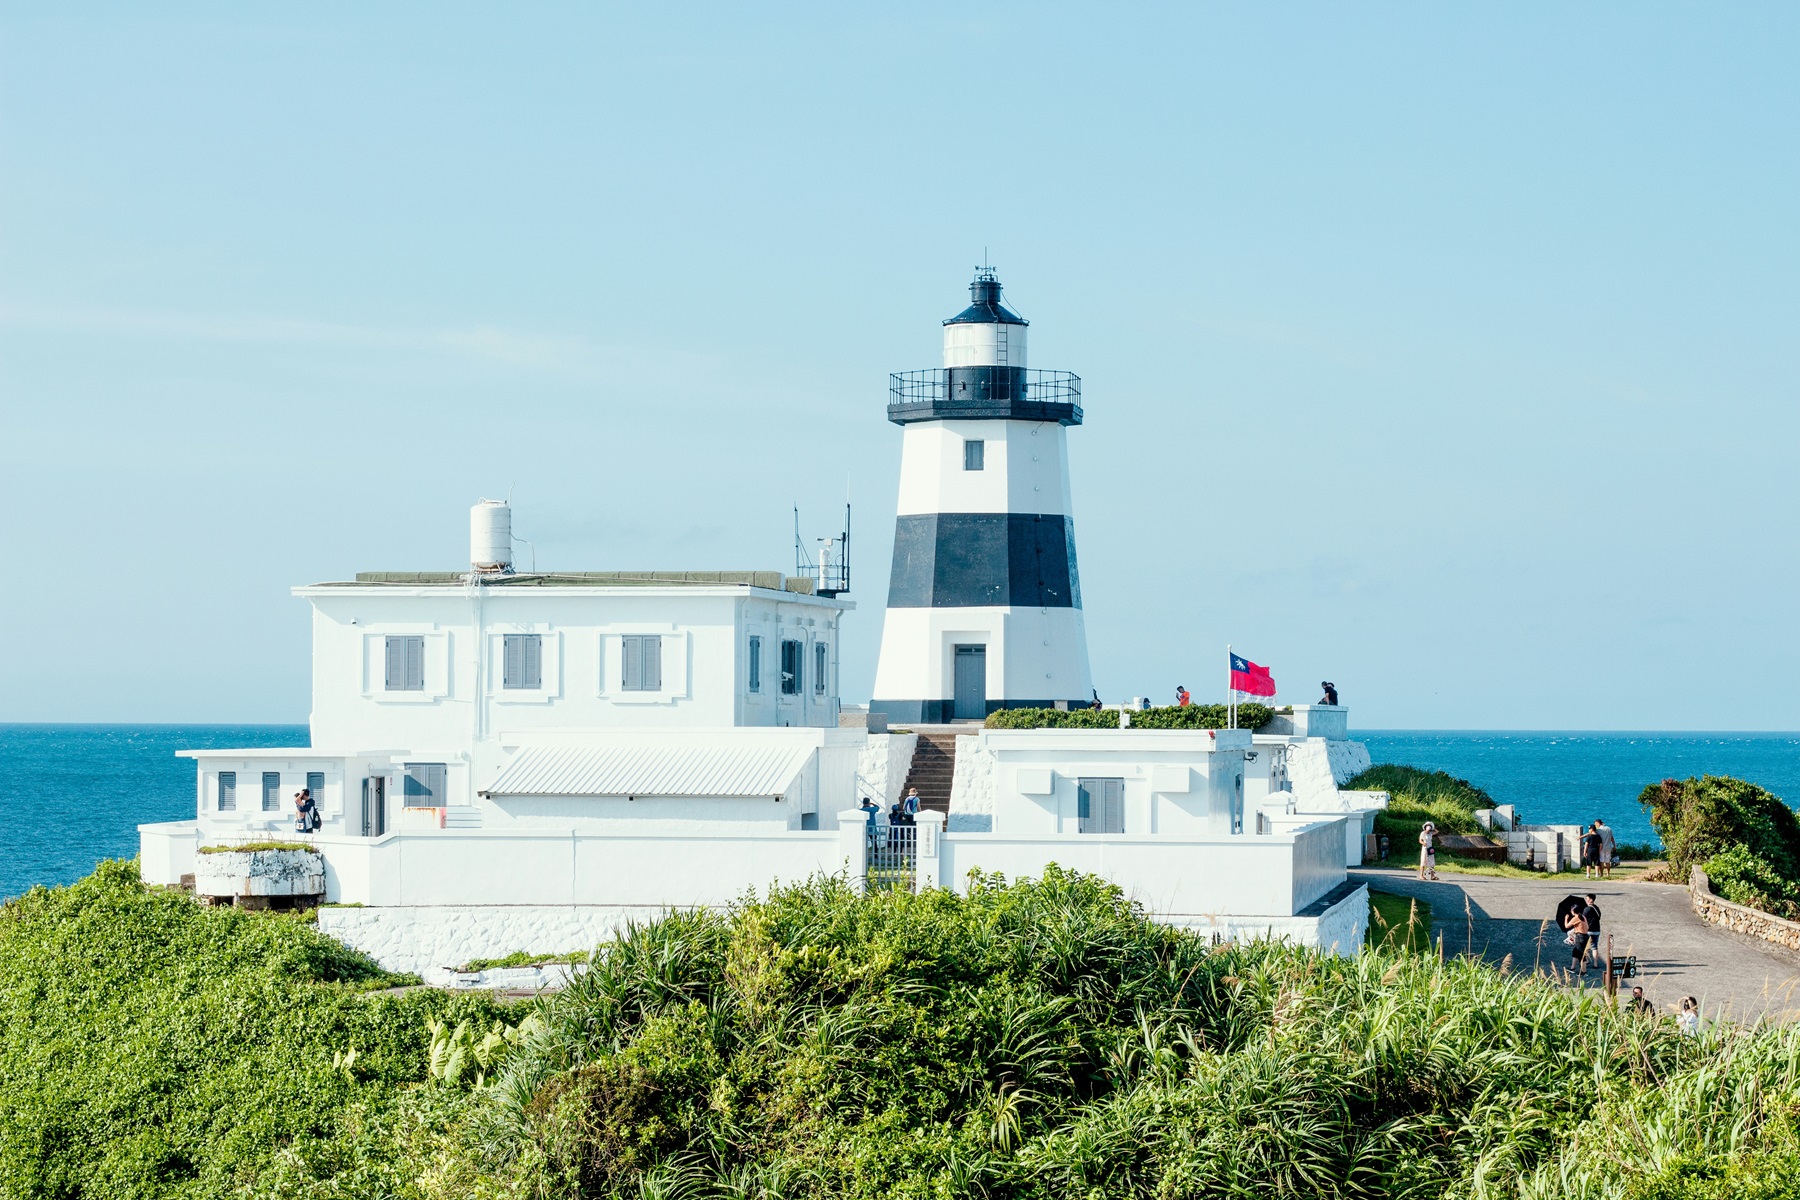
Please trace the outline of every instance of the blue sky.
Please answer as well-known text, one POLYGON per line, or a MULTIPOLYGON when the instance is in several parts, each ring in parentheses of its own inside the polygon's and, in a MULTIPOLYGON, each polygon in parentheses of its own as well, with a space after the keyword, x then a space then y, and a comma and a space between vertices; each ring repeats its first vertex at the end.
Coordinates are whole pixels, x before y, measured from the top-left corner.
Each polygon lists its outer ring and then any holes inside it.
POLYGON ((1095 680, 1104 696, 1222 691, 1227 641, 1273 668, 1285 701, 1310 701, 1329 676, 1362 727, 1800 729, 1795 628, 1800 281, 1800 10, 1779 5, 969 7, 457 5, 13 6, 0 7, 0 543, 13 570, 0 611, 0 720, 303 720, 308 710, 306 609, 286 588, 363 569, 458 567, 473 499, 509 493, 541 566, 581 569, 790 565, 792 506, 824 534, 849 488, 859 533, 844 692, 866 699, 880 631, 900 442, 884 415, 887 372, 929 366, 984 247, 1032 329, 1032 365, 1081 373, 1089 422, 1070 434, 1078 544, 1095 680))

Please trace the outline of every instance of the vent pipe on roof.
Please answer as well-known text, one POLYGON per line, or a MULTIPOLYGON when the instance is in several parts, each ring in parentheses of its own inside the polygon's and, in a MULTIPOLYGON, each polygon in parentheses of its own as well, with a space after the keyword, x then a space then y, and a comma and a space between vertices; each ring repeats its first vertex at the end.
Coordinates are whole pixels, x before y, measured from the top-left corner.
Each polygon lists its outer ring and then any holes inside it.
POLYGON ((471 508, 471 570, 477 574, 511 573, 513 568, 510 508, 507 502, 483 499, 471 508))

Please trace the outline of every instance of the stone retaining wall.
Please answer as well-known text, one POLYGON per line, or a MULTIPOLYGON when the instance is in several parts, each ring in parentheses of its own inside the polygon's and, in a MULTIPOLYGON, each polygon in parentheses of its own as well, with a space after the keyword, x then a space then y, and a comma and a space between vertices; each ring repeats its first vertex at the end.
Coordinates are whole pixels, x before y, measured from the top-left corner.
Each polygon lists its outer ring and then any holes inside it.
POLYGON ((1769 941, 1789 949, 1800 950, 1800 924, 1725 900, 1712 892, 1709 879, 1700 867, 1696 866, 1691 869, 1688 887, 1693 910, 1704 919, 1735 932, 1769 941))

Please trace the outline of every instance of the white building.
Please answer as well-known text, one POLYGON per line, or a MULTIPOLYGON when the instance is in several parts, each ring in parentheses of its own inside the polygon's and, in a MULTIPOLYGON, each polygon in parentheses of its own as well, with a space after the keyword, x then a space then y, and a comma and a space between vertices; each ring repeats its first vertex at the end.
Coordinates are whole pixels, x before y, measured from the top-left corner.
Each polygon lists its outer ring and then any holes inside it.
MULTIPOLYGON (((513 573, 507 507, 485 501, 472 511, 470 568, 456 573, 373 573, 294 589, 311 604, 313 682, 309 748, 198 751, 195 819, 140 826, 143 878, 247 902, 287 896, 323 903, 319 926, 397 969, 445 968, 475 958, 588 949, 623 923, 823 874, 965 888, 974 872, 1036 876, 1052 863, 1105 875, 1159 919, 1232 938, 1277 935, 1347 951, 1360 944, 1367 913, 1365 890, 1346 881, 1379 797, 1337 790, 1368 758, 1346 735, 1343 709, 1295 708, 1271 731, 927 729, 872 733, 860 714, 841 713, 837 662, 847 601, 779 572, 513 573), (946 812, 921 812, 913 829, 869 828, 860 798, 892 804, 924 763, 953 775, 946 812), (295 832, 294 794, 307 788, 323 818, 317 831, 295 832), (204 855, 205 848, 302 841, 308 848, 204 855)), ((877 697, 919 703, 918 715, 982 714, 1001 704, 1080 700, 1088 674, 1067 521, 1060 523, 1064 573, 1014 570, 1015 543, 955 550, 968 570, 1067 588, 1064 605, 931 605, 923 625, 890 606, 877 697), (955 686, 957 664, 970 645, 984 658, 979 705, 955 686), (1052 681, 1039 695, 1024 681, 1037 673, 1052 681)), ((996 515, 1002 524, 1068 513, 1059 421, 965 413, 906 424, 907 486, 930 489, 935 512, 996 515), (979 482, 966 480, 970 439, 988 444, 979 482)), ((945 351, 982 366, 1008 322, 953 320, 945 351)), ((942 547, 937 540, 931 588, 955 587, 942 547)))

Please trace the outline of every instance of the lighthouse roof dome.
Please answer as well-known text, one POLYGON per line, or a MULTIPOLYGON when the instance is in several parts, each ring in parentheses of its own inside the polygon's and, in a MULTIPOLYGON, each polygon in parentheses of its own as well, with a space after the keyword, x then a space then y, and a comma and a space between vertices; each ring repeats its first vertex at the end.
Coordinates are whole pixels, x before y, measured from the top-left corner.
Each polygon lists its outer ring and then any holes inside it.
POLYGON ((944 325, 963 324, 1010 324, 1024 326, 1030 323, 1009 310, 1001 304, 1002 287, 995 273, 990 267, 978 268, 970 287, 971 304, 960 313, 944 321, 944 325))

